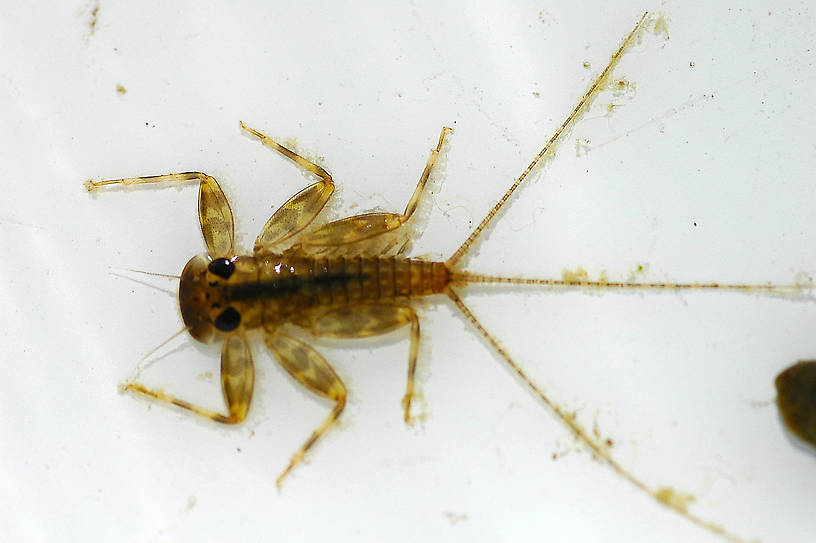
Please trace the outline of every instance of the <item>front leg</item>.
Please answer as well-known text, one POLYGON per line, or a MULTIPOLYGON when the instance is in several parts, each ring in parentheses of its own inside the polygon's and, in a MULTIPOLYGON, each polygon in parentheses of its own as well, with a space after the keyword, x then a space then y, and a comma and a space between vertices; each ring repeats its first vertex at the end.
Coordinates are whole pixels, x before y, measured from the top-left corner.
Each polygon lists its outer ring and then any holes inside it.
POLYGON ((235 335, 226 339, 222 348, 221 367, 221 383, 228 414, 226 415, 201 407, 167 394, 159 390, 151 390, 138 383, 124 383, 121 388, 126 391, 133 392, 152 398, 159 401, 177 406, 219 423, 235 424, 244 420, 248 412, 251 402, 254 384, 254 365, 248 343, 244 337, 235 335))
POLYGON ((199 181, 199 220, 202 233, 211 258, 229 258, 235 255, 234 242, 234 222, 232 212, 227 199, 217 182, 213 177, 201 172, 184 172, 155 176, 151 176, 105 180, 97 182, 90 180, 86 182, 86 188, 91 192, 103 186, 118 184, 126 185, 153 183, 199 181))

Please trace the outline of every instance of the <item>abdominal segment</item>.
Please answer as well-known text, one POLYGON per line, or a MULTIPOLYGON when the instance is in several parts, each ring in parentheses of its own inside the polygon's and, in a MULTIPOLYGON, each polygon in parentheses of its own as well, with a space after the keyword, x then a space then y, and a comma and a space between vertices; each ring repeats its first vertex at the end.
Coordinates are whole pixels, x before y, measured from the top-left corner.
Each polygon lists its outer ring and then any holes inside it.
POLYGON ((444 263, 397 257, 371 257, 363 256, 322 258, 307 256, 277 255, 245 257, 254 261, 245 263, 257 270, 254 278, 228 284, 226 294, 229 299, 251 306, 260 306, 262 318, 258 324, 271 325, 287 321, 298 323, 300 314, 312 313, 322 307, 329 308, 408 299, 442 292, 448 284, 449 274, 444 263))

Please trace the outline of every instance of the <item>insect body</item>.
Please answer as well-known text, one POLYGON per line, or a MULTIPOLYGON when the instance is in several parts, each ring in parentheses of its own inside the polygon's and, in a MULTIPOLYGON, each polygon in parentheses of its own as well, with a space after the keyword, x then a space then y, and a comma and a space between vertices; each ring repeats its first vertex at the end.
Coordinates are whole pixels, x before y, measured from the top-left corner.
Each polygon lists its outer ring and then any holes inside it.
POLYGON ((721 528, 687 512, 687 501, 667 487, 651 488, 631 474, 611 456, 608 445, 579 424, 572 413, 552 401, 512 359, 506 350, 485 330, 457 293, 458 287, 470 283, 502 283, 589 288, 770 290, 769 286, 705 284, 620 283, 485 276, 460 270, 459 262, 521 184, 550 151, 565 130, 585 111, 596 93, 607 83, 614 66, 637 36, 646 17, 645 13, 607 65, 543 148, 448 261, 434 262, 407 257, 408 229, 404 228, 416 209, 450 128, 443 128, 437 144, 403 213, 368 213, 340 219, 321 226, 312 226, 334 191, 332 176, 324 169, 241 122, 242 128, 319 179, 290 199, 266 223, 249 254, 240 254, 235 245, 232 209, 215 179, 205 173, 195 172, 89 182, 88 189, 115 184, 199 182, 199 219, 208 254, 191 258, 180 277, 179 300, 185 328, 198 342, 222 342, 221 380, 227 413, 214 412, 130 381, 124 389, 179 406, 220 423, 238 423, 246 417, 251 403, 254 381, 254 366, 246 334, 258 329, 278 363, 301 385, 334 403, 333 410, 292 457, 288 466, 277 479, 278 485, 338 418, 346 405, 346 387, 324 357, 310 345, 290 334, 290 327, 299 327, 316 337, 353 338, 383 334, 401 327, 411 327, 406 390, 402 400, 405 422, 410 422, 421 323, 411 303, 418 297, 446 294, 526 385, 598 458, 635 486, 693 522, 720 535, 732 537, 721 528))
POLYGON ((420 331, 418 317, 408 302, 414 297, 445 292, 452 277, 445 263, 420 261, 402 256, 408 238, 398 229, 413 215, 450 128, 444 128, 404 213, 371 213, 345 218, 312 230, 308 229, 334 192, 333 179, 324 169, 241 123, 243 128, 321 179, 292 197, 269 220, 256 240, 253 254, 239 255, 235 247, 232 210, 216 179, 201 172, 90 182, 89 189, 111 184, 134 184, 199 180, 199 222, 209 253, 191 258, 180 276, 179 301, 186 330, 197 340, 206 343, 222 341, 221 381, 228 414, 214 412, 136 383, 127 383, 124 388, 189 410, 221 423, 238 423, 246 417, 251 401, 254 382, 254 366, 245 333, 260 328, 267 346, 286 371, 307 389, 336 403, 333 411, 292 458, 290 463, 278 479, 278 484, 340 415, 346 404, 346 387, 322 355, 312 347, 287 333, 284 325, 299 326, 321 337, 362 337, 383 334, 402 326, 412 326, 407 388, 403 401, 405 421, 409 423, 420 331))

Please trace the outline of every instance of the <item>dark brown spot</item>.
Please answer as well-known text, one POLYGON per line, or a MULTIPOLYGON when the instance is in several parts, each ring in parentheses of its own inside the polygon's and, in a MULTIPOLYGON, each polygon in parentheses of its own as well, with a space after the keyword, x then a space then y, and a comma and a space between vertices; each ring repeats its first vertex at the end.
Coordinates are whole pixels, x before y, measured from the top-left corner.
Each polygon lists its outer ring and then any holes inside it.
POLYGON ((800 361, 779 374, 775 381, 777 392, 777 405, 784 421, 792 433, 815 446, 816 446, 816 361, 800 361))
POLYGON ((215 325, 218 330, 228 332, 235 330, 240 325, 241 319, 240 313, 232 307, 229 307, 221 312, 215 320, 215 325))

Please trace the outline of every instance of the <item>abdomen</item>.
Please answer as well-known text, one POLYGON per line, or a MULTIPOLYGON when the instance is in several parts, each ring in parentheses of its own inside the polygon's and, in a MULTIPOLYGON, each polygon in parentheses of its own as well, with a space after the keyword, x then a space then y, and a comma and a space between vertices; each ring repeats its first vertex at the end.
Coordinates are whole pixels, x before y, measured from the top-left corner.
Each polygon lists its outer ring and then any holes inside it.
POLYGON ((247 290, 246 295, 255 297, 262 306, 263 321, 265 325, 277 324, 288 320, 296 323, 308 314, 320 309, 368 303, 405 301, 412 298, 443 292, 449 280, 449 273, 444 263, 397 257, 376 257, 364 256, 327 258, 289 255, 257 255, 258 284, 247 290))

